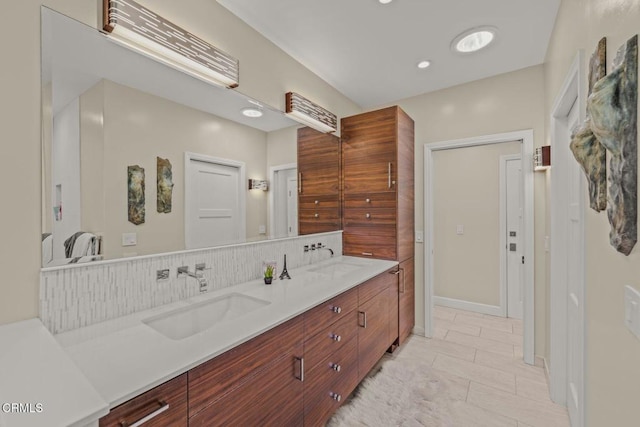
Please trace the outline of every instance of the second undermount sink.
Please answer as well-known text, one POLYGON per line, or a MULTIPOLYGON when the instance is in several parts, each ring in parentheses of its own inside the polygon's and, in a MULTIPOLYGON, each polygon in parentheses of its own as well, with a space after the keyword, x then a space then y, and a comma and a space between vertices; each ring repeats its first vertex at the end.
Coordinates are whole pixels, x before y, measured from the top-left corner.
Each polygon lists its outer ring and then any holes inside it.
POLYGON ((237 293, 233 293, 194 304, 148 318, 142 322, 170 339, 179 340, 186 338, 208 329, 219 322, 235 319, 270 304, 268 301, 237 293))
POLYGON ((316 267, 307 271, 335 277, 344 275, 360 269, 365 265, 354 262, 346 261, 338 261, 332 263, 316 267))

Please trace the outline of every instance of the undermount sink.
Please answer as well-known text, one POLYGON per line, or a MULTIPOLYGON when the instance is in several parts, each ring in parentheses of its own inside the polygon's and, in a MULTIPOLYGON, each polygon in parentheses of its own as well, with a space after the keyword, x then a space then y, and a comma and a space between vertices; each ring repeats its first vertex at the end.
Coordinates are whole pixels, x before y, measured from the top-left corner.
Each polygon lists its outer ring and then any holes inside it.
POLYGON ((339 262, 334 262, 327 265, 320 266, 307 270, 310 272, 312 272, 330 276, 341 276, 360 269, 365 265, 354 262, 342 261, 337 261, 339 262))
POLYGON ((180 340, 191 336, 208 329, 219 322, 235 319, 270 304, 271 302, 237 293, 233 293, 177 309, 145 319, 142 322, 168 338, 175 340, 180 340))

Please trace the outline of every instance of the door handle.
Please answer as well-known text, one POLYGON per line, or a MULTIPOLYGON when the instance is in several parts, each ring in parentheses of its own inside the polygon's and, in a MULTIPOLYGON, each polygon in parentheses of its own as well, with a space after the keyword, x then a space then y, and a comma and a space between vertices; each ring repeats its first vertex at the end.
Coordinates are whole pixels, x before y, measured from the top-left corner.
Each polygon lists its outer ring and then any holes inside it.
POLYGON ((299 375, 294 374, 295 378, 299 380, 300 382, 304 382, 304 358, 302 357, 294 357, 295 362, 298 362, 299 366, 299 375))
POLYGON ((367 328, 367 316, 366 312, 360 311, 358 311, 359 318, 358 321, 358 325, 363 328, 367 328), (363 317, 363 321, 361 325, 360 321, 360 316, 361 316, 363 317))

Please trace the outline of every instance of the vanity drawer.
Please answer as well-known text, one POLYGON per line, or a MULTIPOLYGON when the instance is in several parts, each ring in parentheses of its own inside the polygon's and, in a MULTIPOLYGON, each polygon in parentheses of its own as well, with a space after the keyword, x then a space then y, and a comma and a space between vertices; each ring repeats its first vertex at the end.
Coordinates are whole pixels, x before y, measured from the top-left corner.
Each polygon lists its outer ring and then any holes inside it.
POLYGON ((299 201, 299 209, 313 209, 323 208, 339 209, 339 199, 338 195, 323 195, 321 196, 300 196, 299 201))
POLYGON ((338 321, 327 327, 325 330, 318 333, 305 341, 305 362, 308 369, 313 369, 322 361, 343 347, 353 338, 357 336, 357 311, 352 309, 348 314, 338 321))
POLYGON ((373 193, 344 194, 345 209, 360 208, 375 208, 396 209, 397 204, 396 199, 396 192, 373 193))
POLYGON ((340 220, 340 216, 338 208, 328 209, 322 209, 300 209, 299 217, 301 222, 309 222, 330 223, 334 223, 338 224, 340 220))
POLYGON ((99 420, 99 427, 118 427, 129 426, 143 419, 149 418, 145 425, 156 427, 188 426, 187 401, 187 374, 183 374, 111 410, 109 414, 99 420))
POLYGON ((358 297, 359 305, 361 305, 380 293, 387 290, 391 287, 397 288, 398 278, 397 274, 398 268, 394 266, 393 268, 359 285, 358 290, 358 297))
POLYGON ((395 260, 397 252, 397 243, 395 239, 395 228, 387 230, 385 229, 382 234, 379 229, 374 231, 367 232, 366 227, 345 227, 343 234, 343 255, 395 260))
POLYGON ((305 320, 305 336, 310 337, 324 330, 333 323, 345 317, 358 307, 358 291, 356 287, 341 294, 315 307, 304 314, 305 320))
POLYGON ((395 229, 396 223, 396 209, 368 208, 354 208, 352 209, 345 209, 344 214, 344 226, 347 227, 351 226, 372 227, 389 227, 395 229))
POLYGON ((356 386, 358 382, 358 365, 357 338, 352 338, 338 351, 327 358, 321 363, 309 371, 305 380, 304 426, 322 426, 333 413, 346 399, 356 386), (333 364, 341 365, 339 371, 333 369, 333 364))

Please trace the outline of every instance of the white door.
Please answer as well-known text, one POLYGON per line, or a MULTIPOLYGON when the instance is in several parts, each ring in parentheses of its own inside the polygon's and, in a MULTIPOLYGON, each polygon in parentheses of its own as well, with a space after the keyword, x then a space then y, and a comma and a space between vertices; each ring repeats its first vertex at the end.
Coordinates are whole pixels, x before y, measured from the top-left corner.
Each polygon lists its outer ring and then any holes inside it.
MULTIPOLYGON (((567 167, 568 177, 568 221, 567 236, 568 240, 567 255, 567 347, 567 404, 572 426, 582 426, 581 414, 584 412, 582 406, 583 399, 584 345, 584 306, 583 273, 584 267, 582 258, 583 238, 583 192, 582 183, 584 179, 579 166, 571 154, 569 154, 567 167)), ((578 122, 578 108, 575 103, 568 116, 568 129, 573 129, 578 122)), ((564 142, 568 145, 569 141, 564 142)))
POLYGON ((203 160, 203 156, 199 158, 192 157, 186 160, 185 187, 185 231, 186 249, 208 247, 240 242, 245 240, 244 229, 245 220, 241 200, 245 191, 242 183, 240 167, 220 162, 203 160))
POLYGON ((522 208, 523 199, 522 194, 522 176, 520 156, 505 156, 505 170, 506 230, 501 231, 506 233, 507 251, 506 273, 507 285, 507 317, 522 319, 523 315, 523 303, 522 250, 523 213, 522 208))
POLYGON ((289 237, 293 237, 298 235, 298 196, 297 189, 298 183, 296 173, 294 173, 293 176, 290 176, 287 181, 287 229, 289 237))

